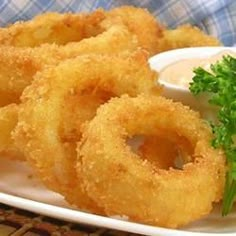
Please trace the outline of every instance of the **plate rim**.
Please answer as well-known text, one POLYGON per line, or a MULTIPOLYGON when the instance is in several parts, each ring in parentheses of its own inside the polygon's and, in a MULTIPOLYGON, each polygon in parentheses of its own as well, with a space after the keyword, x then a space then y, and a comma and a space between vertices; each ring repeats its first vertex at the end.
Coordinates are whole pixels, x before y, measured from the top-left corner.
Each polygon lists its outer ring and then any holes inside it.
POLYGON ((171 229, 154 226, 151 226, 112 218, 104 216, 97 215, 63 207, 53 205, 17 196, 2 192, 0 192, 0 202, 14 207, 23 209, 28 211, 63 220, 75 223, 80 223, 88 225, 100 227, 132 233, 147 235, 155 235, 178 236, 213 236, 236 236, 236 232, 234 233, 215 233, 195 232, 187 231, 176 229, 171 229), (62 215, 68 216, 66 217, 62 215))

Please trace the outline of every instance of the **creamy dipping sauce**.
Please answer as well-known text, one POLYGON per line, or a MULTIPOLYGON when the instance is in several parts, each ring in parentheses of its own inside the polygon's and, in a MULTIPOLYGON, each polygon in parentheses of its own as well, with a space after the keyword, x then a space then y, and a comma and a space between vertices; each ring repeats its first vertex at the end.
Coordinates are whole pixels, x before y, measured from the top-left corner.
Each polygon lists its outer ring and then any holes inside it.
POLYGON ((215 63, 220 60, 221 60, 224 55, 230 55, 234 57, 236 57, 236 53, 233 52, 229 50, 226 50, 221 52, 210 57, 204 58, 200 58, 184 59, 173 63, 169 65, 160 71, 159 76, 159 80, 162 81, 168 82, 168 83, 177 85, 184 88, 189 88, 189 83, 191 82, 194 75, 193 70, 194 68, 201 67, 205 69, 206 70, 210 70, 210 65, 215 63))

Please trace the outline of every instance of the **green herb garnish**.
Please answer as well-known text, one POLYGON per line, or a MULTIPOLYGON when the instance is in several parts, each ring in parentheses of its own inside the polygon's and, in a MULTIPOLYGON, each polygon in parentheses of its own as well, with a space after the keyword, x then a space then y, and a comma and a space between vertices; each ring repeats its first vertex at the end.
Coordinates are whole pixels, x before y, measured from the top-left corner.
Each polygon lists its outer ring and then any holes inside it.
POLYGON ((232 208, 236 194, 236 58, 229 56, 224 56, 222 60, 216 63, 210 67, 212 71, 209 72, 199 67, 194 70, 195 76, 193 77, 193 81, 190 85, 190 91, 195 95, 196 95, 202 92, 209 92, 212 96, 208 103, 213 104, 219 107, 218 117, 219 123, 215 124, 212 124, 212 130, 214 134, 214 138, 212 141, 212 145, 215 149, 220 147, 224 149, 227 158, 228 170, 226 176, 226 181, 223 199, 223 203, 222 214, 224 216, 228 214, 232 208))

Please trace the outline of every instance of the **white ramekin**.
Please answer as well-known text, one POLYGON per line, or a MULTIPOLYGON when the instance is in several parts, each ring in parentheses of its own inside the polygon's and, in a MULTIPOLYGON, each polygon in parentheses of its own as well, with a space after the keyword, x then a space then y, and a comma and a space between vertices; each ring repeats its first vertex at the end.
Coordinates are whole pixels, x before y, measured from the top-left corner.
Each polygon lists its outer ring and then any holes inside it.
MULTIPOLYGON (((216 120, 216 114, 217 108, 213 106, 208 103, 209 98, 209 94, 205 93, 195 96, 190 92, 188 88, 185 88, 178 85, 167 82, 160 76, 159 83, 163 85, 162 95, 169 98, 173 99, 175 101, 179 101, 186 105, 190 106, 193 109, 199 111, 202 117, 209 120, 216 120)), ((223 51, 229 51, 236 52, 236 48, 230 47, 196 47, 194 48, 186 48, 167 51, 156 55, 150 58, 149 62, 152 69, 160 73, 163 69, 171 64, 184 59, 199 58, 205 59, 219 53, 223 51)))

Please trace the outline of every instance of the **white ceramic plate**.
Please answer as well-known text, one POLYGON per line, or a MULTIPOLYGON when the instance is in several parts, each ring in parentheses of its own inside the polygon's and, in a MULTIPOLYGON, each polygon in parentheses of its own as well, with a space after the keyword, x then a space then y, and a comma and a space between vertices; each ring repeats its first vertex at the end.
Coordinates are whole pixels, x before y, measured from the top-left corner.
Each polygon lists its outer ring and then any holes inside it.
POLYGON ((6 204, 41 214, 73 222, 88 224, 96 226, 120 230, 135 233, 147 235, 158 235, 167 236, 176 235, 174 236, 183 235, 216 236, 227 236, 236 235, 236 211, 226 218, 221 218, 220 213, 219 206, 216 206, 213 213, 207 217, 182 229, 176 230, 166 229, 158 227, 154 227, 106 217, 91 214, 80 211, 79 210, 68 205, 59 194, 49 191, 41 184, 39 180, 34 177, 31 169, 24 163, 6 160, 1 159, 0 174, 0 202, 6 204))
POLYGON ((129 232, 147 235, 175 236, 186 235, 193 236, 197 235, 202 236, 236 236, 236 209, 228 216, 224 218, 221 217, 220 212, 220 206, 216 206, 211 214, 203 219, 193 223, 181 229, 175 230, 168 229, 139 224, 123 220, 100 216, 83 212, 67 204, 59 194, 50 191, 45 188, 37 178, 33 177, 31 169, 24 163, 14 161, 4 160, 5 157, 1 158, 0 173, 0 202, 6 204, 41 214, 73 222, 81 223, 129 232))

